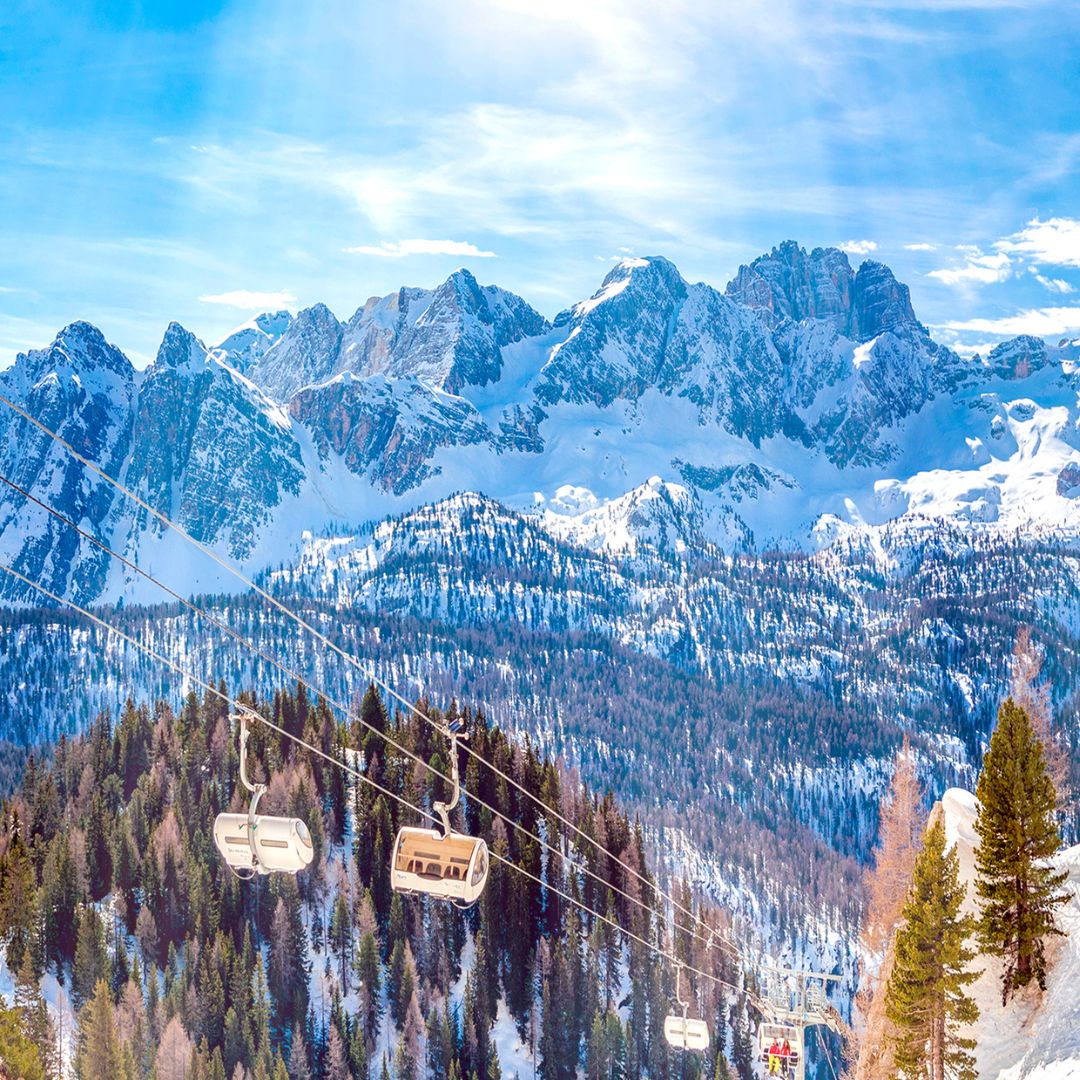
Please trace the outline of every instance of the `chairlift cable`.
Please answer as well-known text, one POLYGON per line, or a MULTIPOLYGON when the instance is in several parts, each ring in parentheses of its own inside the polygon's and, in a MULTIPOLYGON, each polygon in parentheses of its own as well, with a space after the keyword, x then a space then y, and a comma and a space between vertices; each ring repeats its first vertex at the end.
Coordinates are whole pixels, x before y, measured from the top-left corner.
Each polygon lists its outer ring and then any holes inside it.
POLYGON ((820 1026, 815 1026, 814 1030, 819 1043, 826 1057, 833 1080, 838 1080, 837 1075, 827 1043, 821 1033, 820 1026))
MULTIPOLYGON (((0 393, 0 401, 63 447, 71 456, 182 537, 282 613, 314 636, 407 710, 438 730, 439 725, 377 675, 376 671, 364 667, 362 663, 248 577, 237 567, 192 536, 188 531, 148 503, 124 484, 107 473, 58 434, 22 407, 0 393)), ((630 866, 579 827, 503 771, 466 745, 466 752, 593 846, 597 851, 611 859, 656 894, 699 925, 709 934, 731 948, 740 959, 746 959, 733 941, 678 901, 649 878, 630 866)))
MULTIPOLYGON (((224 692, 148 645, 137 640, 77 603, 57 594, 8 565, 0 562, 0 569, 58 603, 68 607, 110 633, 162 663, 184 678, 216 696, 234 708, 241 709, 273 731, 302 748, 320 757, 424 818, 436 823, 438 819, 431 813, 419 807, 355 769, 333 757, 265 717, 255 709, 224 692)), ((670 962, 675 962, 675 957, 657 945, 629 930, 616 920, 594 910, 580 900, 544 881, 538 876, 496 852, 491 852, 491 857, 601 921, 670 962)), ((712 982, 741 994, 757 1009, 762 1001, 744 986, 739 986, 700 969, 684 964, 684 969, 712 982)))
MULTIPOLYGON (((293 670, 285 663, 268 654, 264 649, 191 600, 187 598, 80 526, 70 518, 38 498, 21 486, 0 474, 0 481, 72 529, 79 535, 167 594, 176 601, 200 616, 291 679, 297 682, 338 710, 357 722, 408 758, 421 765, 435 776, 449 783, 453 780, 415 753, 358 715, 351 709, 293 670)), ((462 788, 473 803, 484 808, 573 867, 647 912, 653 912, 649 905, 575 860, 519 823, 508 818, 484 800, 469 793, 462 783, 462 788)), ((695 930, 681 925, 676 920, 674 928, 707 944, 714 939, 735 950, 737 959, 743 958, 734 945, 716 932, 715 937, 707 938, 695 930)), ((612 855, 620 866, 627 865, 612 855)))

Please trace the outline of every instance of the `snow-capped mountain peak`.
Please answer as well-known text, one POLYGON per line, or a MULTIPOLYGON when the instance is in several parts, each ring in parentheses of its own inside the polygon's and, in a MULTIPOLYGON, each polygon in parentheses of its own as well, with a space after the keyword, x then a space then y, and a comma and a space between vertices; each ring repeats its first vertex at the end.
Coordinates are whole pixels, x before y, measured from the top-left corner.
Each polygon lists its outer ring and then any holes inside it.
POLYGON ((620 497, 600 505, 588 489, 567 487, 556 492, 552 505, 574 509, 568 514, 545 508, 540 515, 544 527, 560 538, 587 549, 632 556, 644 545, 652 551, 670 554, 682 554, 702 543, 702 508, 697 494, 690 488, 654 476, 620 497))
POLYGON ((263 313, 235 328, 213 347, 212 354, 218 360, 245 374, 285 332, 293 321, 293 315, 285 309, 271 313, 263 313))
POLYGON ((209 355, 206 346, 192 333, 173 320, 168 326, 151 368, 170 368, 177 371, 183 370, 190 374, 196 374, 205 370, 209 355))

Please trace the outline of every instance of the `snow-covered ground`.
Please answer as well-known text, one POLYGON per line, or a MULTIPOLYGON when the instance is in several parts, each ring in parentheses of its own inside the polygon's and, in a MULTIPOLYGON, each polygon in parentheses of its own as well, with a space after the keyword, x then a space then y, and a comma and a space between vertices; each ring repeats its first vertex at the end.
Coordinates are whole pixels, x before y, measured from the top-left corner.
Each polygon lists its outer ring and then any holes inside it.
MULTIPOLYGON (((970 990, 980 1010, 980 1019, 969 1032, 976 1041, 976 1069, 981 1080, 1019 1080, 1024 1077, 1039 1080, 1075 1080, 1080 1077, 1080 845, 1060 852, 1054 861, 1059 868, 1068 870, 1071 899, 1060 911, 1057 924, 1069 936, 1051 942, 1048 949, 1051 965, 1045 994, 1031 986, 1003 1007, 1001 1003, 1000 961, 980 955, 977 962, 983 973, 970 990)), ((957 845, 962 880, 969 886, 964 910, 975 915, 978 904, 974 892, 974 852, 977 841, 974 826, 978 804, 972 793, 959 789, 949 789, 942 798, 948 841, 957 845)))

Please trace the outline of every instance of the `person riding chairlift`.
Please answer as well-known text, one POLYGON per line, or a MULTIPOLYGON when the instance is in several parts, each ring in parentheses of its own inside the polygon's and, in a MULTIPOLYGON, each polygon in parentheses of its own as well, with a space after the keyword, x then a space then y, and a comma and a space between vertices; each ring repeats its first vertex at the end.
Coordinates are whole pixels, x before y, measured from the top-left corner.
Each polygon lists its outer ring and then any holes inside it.
POLYGON ((789 1041, 786 1037, 780 1049, 780 1057, 782 1072, 785 1077, 788 1075, 792 1056, 792 1049, 789 1041))
POLYGON ((769 1075, 779 1075, 781 1067, 781 1048, 778 1040, 775 1037, 768 1051, 768 1071, 769 1075))

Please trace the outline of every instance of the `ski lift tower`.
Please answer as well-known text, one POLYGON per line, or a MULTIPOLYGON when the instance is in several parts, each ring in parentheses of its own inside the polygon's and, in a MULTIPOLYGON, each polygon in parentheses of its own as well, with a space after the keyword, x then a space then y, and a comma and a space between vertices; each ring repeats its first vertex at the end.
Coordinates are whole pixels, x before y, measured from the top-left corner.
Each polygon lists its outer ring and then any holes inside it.
POLYGON ((759 1044, 762 1060, 768 1062, 770 1047, 774 1038, 782 1043, 786 1039, 791 1046, 795 1080, 805 1080, 806 1042, 807 1028, 822 1025, 839 1032, 839 1016, 827 997, 828 984, 841 982, 840 976, 778 967, 763 967, 764 992, 760 1008, 764 1019, 759 1028, 759 1044))

